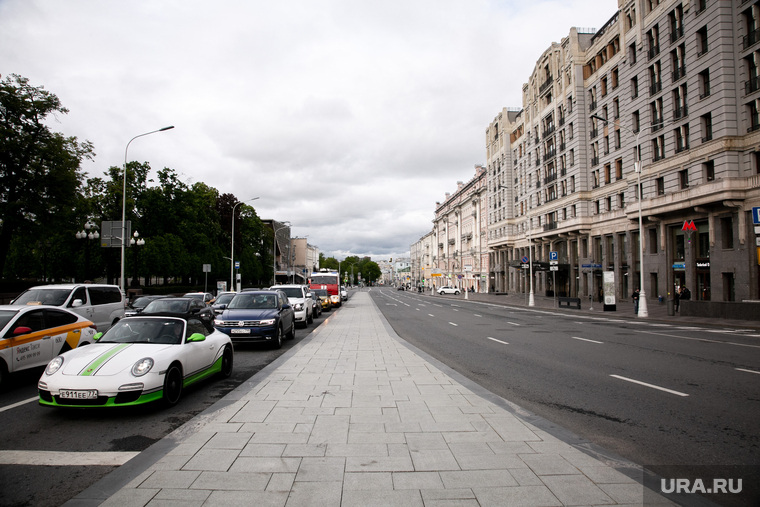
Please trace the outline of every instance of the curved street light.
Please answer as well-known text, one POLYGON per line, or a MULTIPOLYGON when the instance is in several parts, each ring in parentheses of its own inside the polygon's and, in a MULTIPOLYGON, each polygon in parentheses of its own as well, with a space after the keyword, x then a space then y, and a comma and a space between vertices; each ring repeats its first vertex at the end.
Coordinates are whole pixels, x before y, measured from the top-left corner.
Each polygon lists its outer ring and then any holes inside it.
POLYGON ((233 206, 232 213, 232 218, 231 235, 232 239, 231 244, 231 254, 230 259, 231 263, 230 288, 231 291, 237 292, 234 281, 234 241, 235 219, 235 209, 240 205, 244 203, 253 201, 258 199, 261 197, 256 197, 247 200, 238 202, 233 206))
POLYGON ((127 170, 127 155, 129 146, 131 142, 140 137, 146 136, 154 133, 166 131, 174 128, 174 126, 168 126, 163 128, 138 135, 132 138, 127 144, 125 150, 124 170, 123 179, 123 192, 122 215, 122 228, 120 241, 121 245, 121 258, 120 287, 122 292, 126 294, 125 289, 125 256, 126 234, 126 192, 127 170))

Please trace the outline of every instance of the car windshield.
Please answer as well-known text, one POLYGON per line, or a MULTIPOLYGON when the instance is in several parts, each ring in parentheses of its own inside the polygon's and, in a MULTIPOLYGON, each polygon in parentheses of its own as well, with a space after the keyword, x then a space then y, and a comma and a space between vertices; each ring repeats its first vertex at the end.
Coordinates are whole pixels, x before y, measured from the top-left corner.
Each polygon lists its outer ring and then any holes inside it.
POLYGON ((188 293, 183 296, 185 297, 191 297, 197 299, 204 300, 205 296, 203 293, 188 293))
POLYGON ((224 294, 217 297, 214 304, 218 305, 223 304, 227 304, 234 298, 236 294, 224 294))
POLYGON ((4 328, 12 318, 18 314, 18 311, 14 310, 2 310, 0 313, 0 329, 4 328))
POLYGON ((181 344, 184 333, 184 323, 181 319, 163 318, 151 318, 132 317, 119 321, 106 332, 97 343, 144 343, 167 344, 181 344))
POLYGON ((311 282, 313 284, 328 285, 332 284, 333 285, 337 285, 337 275, 312 275, 311 282))
POLYGON ((71 292, 71 289, 60 289, 41 288, 37 289, 30 289, 23 293, 14 301, 13 305, 32 305, 37 304, 59 306, 63 305, 71 292))
POLYGON ((287 287, 285 288, 281 288, 277 289, 285 293, 288 298, 303 298, 304 296, 302 289, 298 287, 287 287))
POLYGON ((156 300, 149 303, 142 312, 149 313, 184 313, 188 311, 189 301, 185 300, 178 300, 156 300))
POLYGON ((312 291, 317 295, 321 297, 329 297, 327 290, 321 289, 317 289, 312 291))
POLYGON ((130 304, 131 307, 135 309, 141 308, 145 308, 149 303, 156 299, 156 298, 148 296, 149 297, 140 297, 130 304))
POLYGON ((277 294, 250 294, 242 293, 235 296, 228 306, 228 309, 272 309, 277 308, 277 294))

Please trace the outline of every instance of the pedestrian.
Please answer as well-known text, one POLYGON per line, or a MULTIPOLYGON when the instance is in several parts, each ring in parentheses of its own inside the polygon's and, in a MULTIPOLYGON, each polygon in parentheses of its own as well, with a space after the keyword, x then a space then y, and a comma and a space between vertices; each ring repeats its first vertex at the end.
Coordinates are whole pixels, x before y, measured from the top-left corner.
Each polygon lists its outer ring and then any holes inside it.
POLYGON ((690 300, 691 296, 690 290, 685 286, 683 288, 682 286, 682 291, 681 298, 685 300, 690 300))
POLYGON ((639 289, 635 289, 632 295, 632 297, 634 304, 634 314, 638 315, 639 305, 639 301, 640 293, 639 289))
POLYGON ((598 299, 599 303, 603 303, 604 299, 603 298, 603 290, 600 286, 598 293, 598 299))
POLYGON ((680 293, 682 289, 679 289, 675 291, 674 300, 674 306, 675 312, 679 312, 680 298, 680 293))

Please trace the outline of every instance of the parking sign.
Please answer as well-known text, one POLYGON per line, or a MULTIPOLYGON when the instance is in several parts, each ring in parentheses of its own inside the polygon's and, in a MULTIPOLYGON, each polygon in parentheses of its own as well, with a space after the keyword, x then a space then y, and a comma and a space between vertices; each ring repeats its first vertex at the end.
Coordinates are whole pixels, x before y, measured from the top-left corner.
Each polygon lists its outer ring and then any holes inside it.
POLYGON ((753 207, 752 211, 753 217, 753 224, 758 225, 760 225, 760 207, 753 207))

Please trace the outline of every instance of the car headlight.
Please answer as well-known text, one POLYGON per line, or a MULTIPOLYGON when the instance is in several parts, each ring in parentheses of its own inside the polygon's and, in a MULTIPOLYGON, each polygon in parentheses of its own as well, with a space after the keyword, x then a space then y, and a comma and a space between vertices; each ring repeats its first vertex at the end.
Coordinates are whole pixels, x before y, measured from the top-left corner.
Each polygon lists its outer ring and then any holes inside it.
POLYGON ((58 356, 51 360, 48 364, 45 370, 45 375, 52 375, 59 370, 62 365, 63 365, 64 359, 62 356, 58 356))
POLYGON ((294 309, 297 311, 299 311, 303 310, 304 306, 303 303, 297 303, 294 305, 294 309))
POLYGON ((276 319, 265 319, 267 320, 263 320, 259 321, 259 325, 263 326, 274 325, 276 321, 276 319))
POLYGON ((214 325, 217 326, 223 326, 224 322, 224 321, 219 319, 215 319, 214 321, 214 325))
POLYGON ((134 364, 131 371, 133 376, 138 377, 142 376, 148 373, 152 369, 154 362, 152 358, 143 358, 134 364))

